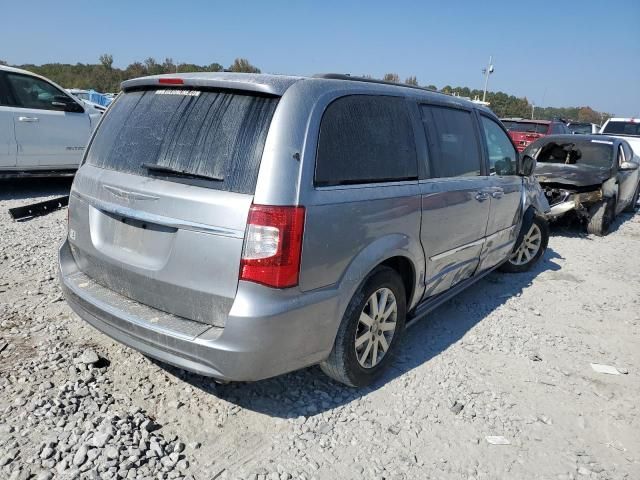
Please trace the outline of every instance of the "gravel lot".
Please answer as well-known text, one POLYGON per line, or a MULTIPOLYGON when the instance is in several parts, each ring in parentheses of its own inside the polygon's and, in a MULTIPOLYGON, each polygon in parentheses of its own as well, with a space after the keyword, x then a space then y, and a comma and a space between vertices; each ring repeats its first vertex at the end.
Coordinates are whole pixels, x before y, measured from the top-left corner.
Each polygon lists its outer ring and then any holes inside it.
POLYGON ((401 479, 425 478, 480 479, 640 479, 640 214, 622 216, 608 238, 588 236, 575 226, 554 227, 545 258, 532 273, 509 275, 494 273, 431 314, 429 318, 413 327, 391 372, 373 388, 353 390, 327 380, 317 367, 252 384, 216 385, 210 380, 150 360, 87 326, 65 305, 56 277, 56 250, 66 231, 66 209, 28 222, 13 222, 6 209, 68 192, 69 180, 35 180, 0 183, 0 479, 102 478, 401 479), (590 363, 616 366, 621 375, 596 373, 590 363), (510 444, 491 444, 486 436, 503 436, 510 444))

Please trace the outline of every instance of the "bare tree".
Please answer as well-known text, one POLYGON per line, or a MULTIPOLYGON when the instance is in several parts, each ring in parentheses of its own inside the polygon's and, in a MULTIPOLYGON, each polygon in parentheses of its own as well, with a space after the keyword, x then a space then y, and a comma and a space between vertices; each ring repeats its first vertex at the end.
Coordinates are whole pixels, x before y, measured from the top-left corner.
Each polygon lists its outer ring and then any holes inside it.
POLYGON ((111 70, 113 65, 113 56, 110 54, 101 54, 99 58, 100 63, 108 70, 111 70))
POLYGON ((405 79, 405 84, 414 86, 418 86, 417 76, 411 76, 405 79))
POLYGON ((166 57, 162 66, 162 67, 165 73, 173 73, 177 72, 177 67, 172 58, 170 57, 166 57))
POLYGON ((389 82, 400 83, 400 79, 398 74, 396 73, 386 73, 383 78, 383 80, 389 82))

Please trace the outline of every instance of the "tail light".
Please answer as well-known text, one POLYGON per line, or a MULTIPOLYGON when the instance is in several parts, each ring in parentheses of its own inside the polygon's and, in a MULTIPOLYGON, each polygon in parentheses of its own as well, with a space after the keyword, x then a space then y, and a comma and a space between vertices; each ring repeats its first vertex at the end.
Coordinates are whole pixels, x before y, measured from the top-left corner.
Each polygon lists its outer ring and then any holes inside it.
POLYGON ((249 212, 248 221, 240 269, 240 280, 250 281, 277 288, 286 288, 298 285, 305 214, 304 206, 276 206, 252 205, 249 212))

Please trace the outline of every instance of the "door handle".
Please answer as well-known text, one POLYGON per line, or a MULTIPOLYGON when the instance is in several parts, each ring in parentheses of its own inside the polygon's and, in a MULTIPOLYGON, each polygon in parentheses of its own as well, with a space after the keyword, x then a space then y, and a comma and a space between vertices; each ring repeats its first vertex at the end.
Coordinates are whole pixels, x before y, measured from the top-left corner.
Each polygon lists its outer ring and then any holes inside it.
POLYGON ((487 192, 479 191, 478 191, 475 196, 475 199, 480 202, 482 202, 488 199, 489 198, 489 194, 487 192))
POLYGON ((36 122, 40 120, 36 117, 32 117, 20 116, 19 118, 18 116, 18 121, 23 122, 36 122))

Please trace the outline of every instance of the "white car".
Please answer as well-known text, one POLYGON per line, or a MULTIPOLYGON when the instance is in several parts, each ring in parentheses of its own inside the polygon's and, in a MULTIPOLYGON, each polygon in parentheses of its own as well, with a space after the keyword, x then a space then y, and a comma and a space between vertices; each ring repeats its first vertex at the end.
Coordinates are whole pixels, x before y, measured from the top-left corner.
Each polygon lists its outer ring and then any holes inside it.
POLYGON ((0 177, 31 176, 73 174, 78 167, 90 135, 101 117, 101 112, 69 94, 61 87, 45 78, 27 71, 0 65, 0 177))
POLYGON ((611 118, 605 122, 605 123, 599 133, 621 138, 627 141, 632 148, 636 156, 640 158, 640 118, 611 118))

